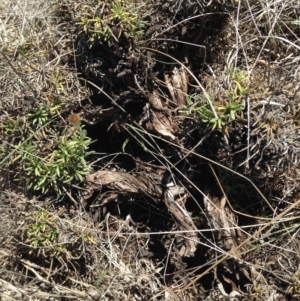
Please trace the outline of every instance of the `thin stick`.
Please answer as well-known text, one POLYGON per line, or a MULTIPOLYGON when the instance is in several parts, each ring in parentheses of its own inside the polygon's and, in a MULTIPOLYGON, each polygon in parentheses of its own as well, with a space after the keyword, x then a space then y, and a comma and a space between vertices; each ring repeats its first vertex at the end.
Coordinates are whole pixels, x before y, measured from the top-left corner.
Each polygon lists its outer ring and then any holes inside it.
POLYGON ((105 91, 98 86, 92 82, 90 82, 90 81, 83 78, 81 78, 81 79, 90 84, 96 88, 107 97, 111 100, 113 104, 123 111, 125 114, 126 112, 120 105, 116 103, 116 101, 109 96, 105 91))

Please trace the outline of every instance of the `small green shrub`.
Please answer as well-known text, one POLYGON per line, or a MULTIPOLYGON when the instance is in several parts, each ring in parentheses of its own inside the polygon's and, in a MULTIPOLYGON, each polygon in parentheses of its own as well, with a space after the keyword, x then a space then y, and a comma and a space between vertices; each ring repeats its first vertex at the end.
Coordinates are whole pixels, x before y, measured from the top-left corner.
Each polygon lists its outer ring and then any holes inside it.
POLYGON ((82 181, 84 176, 88 174, 91 169, 86 160, 89 153, 88 148, 91 141, 86 132, 79 124, 75 127, 61 123, 62 119, 59 112, 60 106, 57 102, 51 103, 48 102, 36 108, 32 109, 27 115, 22 122, 9 120, 3 124, 1 128, 3 133, 9 134, 11 142, 7 148, 6 146, 8 166, 16 170, 17 180, 25 184, 27 188, 43 192, 53 191, 60 194, 65 188, 71 184, 82 181))
POLYGON ((62 245, 58 246, 59 229, 56 225, 50 213, 46 210, 41 209, 33 213, 31 217, 30 216, 30 221, 27 225, 27 229, 26 234, 27 238, 26 243, 28 243, 31 248, 28 254, 31 254, 37 250, 38 254, 42 251, 44 255, 48 253, 51 256, 55 256, 59 255, 64 252, 64 248, 62 245))
POLYGON ((247 83, 248 79, 242 71, 233 72, 230 68, 229 73, 232 80, 232 85, 231 89, 227 93, 227 98, 221 102, 214 102, 214 96, 210 94, 211 101, 214 105, 215 112, 213 112, 212 108, 206 101, 201 99, 200 95, 195 94, 187 96, 187 104, 181 108, 180 112, 186 115, 196 114, 200 119, 203 122, 207 124, 207 128, 211 130, 218 129, 223 129, 227 133, 226 126, 228 122, 233 121, 237 118, 238 112, 244 111, 243 99, 247 96, 248 92, 247 83))
POLYGON ((217 129, 224 129, 227 123, 228 122, 236 119, 237 112, 244 111, 244 105, 238 103, 232 100, 221 106, 215 106, 215 111, 218 117, 216 117, 209 104, 202 104, 198 101, 199 97, 198 95, 190 95, 187 100, 188 105, 183 107, 180 112, 187 115, 194 114, 198 115, 198 116, 202 122, 206 123, 208 128, 212 130, 217 129))
POLYGON ((28 178, 28 187, 40 191, 45 192, 52 189, 59 193, 66 184, 70 184, 75 182, 82 181, 84 176, 87 175, 90 169, 85 159, 88 154, 87 150, 90 140, 86 135, 86 131, 80 128, 73 130, 73 134, 67 137, 65 129, 62 134, 55 137, 54 136, 52 153, 48 154, 46 158, 37 157, 38 152, 38 148, 29 142, 22 145, 21 157, 20 159, 24 168, 25 173, 28 178))
POLYGON ((111 37, 117 42, 121 35, 134 40, 139 36, 143 35, 143 29, 146 23, 141 20, 139 15, 139 11, 130 1, 114 0, 109 3, 103 2, 101 12, 97 15, 92 15, 89 11, 81 10, 78 17, 80 21, 76 23, 83 32, 89 37, 91 41, 97 40, 104 41, 108 41, 111 37))

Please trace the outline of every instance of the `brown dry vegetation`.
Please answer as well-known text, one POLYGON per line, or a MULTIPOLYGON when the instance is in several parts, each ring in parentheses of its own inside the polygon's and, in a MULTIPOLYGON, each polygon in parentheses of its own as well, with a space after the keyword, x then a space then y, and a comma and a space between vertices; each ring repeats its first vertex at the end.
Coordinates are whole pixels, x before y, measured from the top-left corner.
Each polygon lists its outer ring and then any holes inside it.
POLYGON ((269 301, 300 300, 299 192, 300 110, 300 4, 298 0, 225 1, 135 0, 60 0, 3 0, 0 4, 0 188, 0 300, 238 300, 269 301))

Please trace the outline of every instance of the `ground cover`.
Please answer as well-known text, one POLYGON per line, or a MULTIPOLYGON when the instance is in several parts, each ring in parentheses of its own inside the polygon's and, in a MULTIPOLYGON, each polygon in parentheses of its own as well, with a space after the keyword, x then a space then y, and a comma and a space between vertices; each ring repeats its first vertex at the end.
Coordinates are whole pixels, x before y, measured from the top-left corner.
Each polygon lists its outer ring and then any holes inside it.
POLYGON ((7 0, 0 3, 0 96, 0 167, 1 202, 0 207, 0 284, 1 300, 295 300, 300 296, 299 273, 299 112, 300 108, 299 75, 300 47, 299 43, 300 7, 298 1, 220 1, 156 1, 152 0, 74 1, 7 0))

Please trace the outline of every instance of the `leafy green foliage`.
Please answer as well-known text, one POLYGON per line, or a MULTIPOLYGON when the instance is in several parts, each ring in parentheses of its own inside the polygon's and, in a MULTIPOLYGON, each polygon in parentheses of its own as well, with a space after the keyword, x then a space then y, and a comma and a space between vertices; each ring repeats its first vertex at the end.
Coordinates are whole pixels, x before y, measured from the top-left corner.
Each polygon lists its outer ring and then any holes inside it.
MULTIPOLYGON (((230 68, 229 73, 232 79, 232 87, 229 92, 227 90, 228 99, 223 101, 220 105, 220 103, 216 103, 214 107, 215 113, 213 111, 210 105, 205 102, 200 96, 196 94, 190 95, 187 98, 187 105, 182 107, 180 112, 189 115, 194 114, 198 115, 201 121, 207 124, 207 127, 211 130, 218 129, 222 129, 226 131, 226 124, 231 121, 234 121, 237 117, 238 112, 244 111, 244 106, 242 100, 246 97, 249 92, 246 86, 248 79, 242 71, 233 72, 230 68)), ((212 103, 214 97, 211 94, 212 103)))
POLYGON ((142 27, 143 29, 144 24, 140 19, 137 11, 133 5, 131 4, 124 5, 122 1, 118 1, 118 0, 113 2, 111 11, 112 15, 108 18, 115 21, 116 21, 118 27, 123 28, 124 33, 132 37, 143 34, 142 27))
POLYGON ((232 79, 234 84, 232 89, 233 90, 229 91, 229 97, 230 97, 232 101, 238 101, 242 99, 240 98, 246 97, 249 92, 249 89, 247 88, 248 78, 243 71, 236 70, 235 73, 231 67, 229 70, 229 73, 232 79))
POLYGON ((49 120, 49 118, 51 115, 51 113, 49 107, 43 106, 41 107, 30 110, 32 111, 27 116, 29 121, 31 121, 33 125, 37 125, 42 126, 46 124, 49 120))
POLYGON ((123 35, 128 38, 134 39, 143 34, 143 28, 146 24, 140 18, 138 9, 131 3, 127 1, 119 0, 114 0, 109 3, 104 3, 105 9, 102 9, 100 14, 93 16, 86 14, 81 16, 80 21, 76 23, 81 29, 81 31, 88 35, 92 41, 95 39, 108 42, 111 37, 116 41, 123 35))
POLYGON ((52 189, 59 193, 66 184, 70 184, 75 182, 82 181, 84 176, 87 175, 90 169, 85 160, 85 157, 89 154, 87 150, 90 140, 86 135, 86 131, 80 128, 79 129, 75 129, 71 136, 66 136, 66 130, 60 135, 54 138, 52 153, 45 158, 42 158, 35 155, 38 151, 37 147, 32 145, 30 141, 22 146, 22 155, 21 160, 27 177, 28 177, 29 187, 39 191, 45 192, 52 189))
POLYGON ((197 94, 196 96, 190 96, 190 100, 194 104, 186 106, 181 110, 181 112, 189 115, 195 113, 198 115, 202 122, 206 123, 211 130, 224 128, 227 122, 236 119, 236 113, 243 110, 244 106, 235 102, 231 101, 222 106, 215 106, 215 110, 217 114, 217 118, 214 114, 209 104, 205 104, 201 105, 201 104, 194 102, 193 97, 197 98, 197 94))
POLYGON ((109 27, 101 17, 97 17, 95 18, 90 19, 84 18, 82 18, 80 22, 77 23, 83 30, 87 35, 91 36, 92 40, 97 39, 107 41, 109 38, 111 34, 110 28, 109 27))
POLYGON ((47 252, 48 254, 50 251, 50 255, 57 255, 63 251, 63 246, 54 246, 58 242, 59 230, 55 224, 50 214, 45 210, 39 210, 34 213, 32 220, 27 227, 27 243, 31 246, 30 254, 35 250, 43 249, 43 253, 47 252))
POLYGON ((7 156, 10 165, 14 164, 14 167, 18 170, 17 175, 18 181, 25 183, 27 187, 37 191, 46 192, 50 191, 58 193, 62 192, 66 186, 83 180, 83 177, 89 173, 90 167, 85 158, 90 154, 88 148, 91 141, 86 132, 80 125, 73 127, 64 125, 61 127, 58 122, 62 120, 59 111, 60 105, 56 102, 50 103, 48 102, 36 108, 32 109, 23 122, 10 120, 3 124, 2 131, 10 135, 12 142, 7 152, 11 151, 7 156))
POLYGON ((107 272, 108 271, 101 271, 103 272, 99 273, 98 278, 97 278, 95 282, 94 280, 94 286, 98 289, 101 294, 102 292, 102 291, 101 287, 104 280, 106 276, 107 272))

